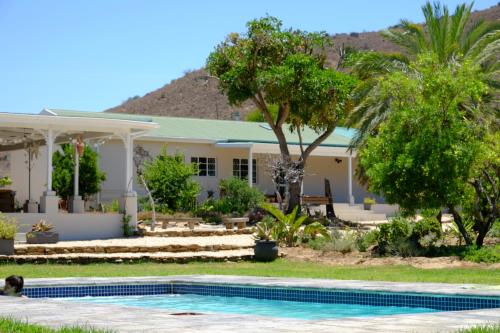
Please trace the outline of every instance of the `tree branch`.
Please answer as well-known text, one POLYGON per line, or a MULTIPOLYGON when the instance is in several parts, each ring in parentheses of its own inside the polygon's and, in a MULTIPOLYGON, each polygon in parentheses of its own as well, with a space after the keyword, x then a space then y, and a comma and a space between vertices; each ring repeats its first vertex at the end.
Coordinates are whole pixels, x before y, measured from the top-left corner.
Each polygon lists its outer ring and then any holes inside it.
POLYGON ((305 161, 314 149, 318 146, 332 134, 335 128, 335 126, 329 126, 324 133, 323 133, 312 142, 306 149, 302 155, 301 158, 304 162, 305 164, 305 161))
POLYGON ((300 126, 296 125, 297 132, 298 134, 299 142, 299 146, 301 151, 301 155, 304 155, 303 143, 301 131, 300 130, 300 126))

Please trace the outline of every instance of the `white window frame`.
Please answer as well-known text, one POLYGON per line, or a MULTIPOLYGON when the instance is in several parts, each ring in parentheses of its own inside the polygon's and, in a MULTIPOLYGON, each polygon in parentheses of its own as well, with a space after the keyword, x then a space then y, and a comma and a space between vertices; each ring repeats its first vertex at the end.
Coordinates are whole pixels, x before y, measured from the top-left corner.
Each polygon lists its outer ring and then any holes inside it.
POLYGON ((199 167, 200 165, 199 159, 206 159, 206 163, 203 163, 207 166, 205 170, 206 174, 201 176, 200 172, 203 170, 199 169, 198 174, 195 176, 202 177, 217 177, 217 158, 213 157, 196 156, 192 156, 191 159, 191 163, 196 163, 199 167), (213 174, 210 174, 209 164, 210 165, 213 164, 214 168, 213 170, 213 174), (210 159, 214 159, 213 163, 208 163, 210 159))
MULTIPOLYGON (((238 178, 241 179, 247 179, 248 175, 248 159, 246 158, 233 158, 232 165, 232 172, 233 176, 238 178), (246 161, 247 167, 247 177, 242 177, 241 170, 242 161, 246 161), (235 170, 235 161, 238 161, 238 170, 235 170)), ((252 184, 258 184, 258 180, 257 159, 253 158, 253 167, 252 184)))

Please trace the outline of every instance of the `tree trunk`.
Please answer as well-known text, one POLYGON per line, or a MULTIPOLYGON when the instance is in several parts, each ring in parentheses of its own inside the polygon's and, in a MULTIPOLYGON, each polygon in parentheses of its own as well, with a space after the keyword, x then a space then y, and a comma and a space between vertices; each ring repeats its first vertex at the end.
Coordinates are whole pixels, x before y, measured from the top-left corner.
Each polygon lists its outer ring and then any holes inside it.
POLYGON ((460 215, 456 210, 454 206, 450 205, 449 204, 449 209, 453 216, 455 222, 461 234, 465 241, 466 245, 471 245, 473 244, 471 239, 464 226, 463 223, 462 219, 460 215))
POLYGON ((480 230, 479 231, 476 240, 476 244, 477 248, 479 248, 483 246, 483 242, 486 235, 486 231, 485 233, 482 229, 480 230))
POLYGON ((332 221, 336 219, 336 215, 334 210, 333 201, 333 196, 331 190, 330 182, 329 180, 325 178, 324 180, 325 190, 325 196, 328 197, 328 203, 326 206, 326 217, 332 221))
POLYGON ((301 182, 293 182, 289 184, 289 198, 287 210, 287 214, 291 213, 296 206, 300 206, 301 186, 301 182))

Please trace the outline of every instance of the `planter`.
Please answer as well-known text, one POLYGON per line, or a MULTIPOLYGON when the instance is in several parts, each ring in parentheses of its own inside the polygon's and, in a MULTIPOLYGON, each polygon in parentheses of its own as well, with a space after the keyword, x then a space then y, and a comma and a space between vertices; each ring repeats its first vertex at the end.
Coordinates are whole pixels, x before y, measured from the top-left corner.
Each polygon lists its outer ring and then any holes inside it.
POLYGON ((364 203, 364 210, 371 210, 372 204, 368 204, 364 203))
POLYGON ((278 249, 277 242, 272 240, 268 241, 262 240, 256 240, 255 243, 254 252, 254 256, 255 260, 260 261, 267 262, 275 260, 278 256, 278 249))
POLYGON ((26 235, 26 240, 28 244, 50 244, 57 243, 59 240, 59 234, 56 232, 52 232, 48 231, 50 232, 28 232, 26 235))
POLYGON ((13 255, 14 253, 14 240, 12 239, 0 239, 0 255, 13 255))

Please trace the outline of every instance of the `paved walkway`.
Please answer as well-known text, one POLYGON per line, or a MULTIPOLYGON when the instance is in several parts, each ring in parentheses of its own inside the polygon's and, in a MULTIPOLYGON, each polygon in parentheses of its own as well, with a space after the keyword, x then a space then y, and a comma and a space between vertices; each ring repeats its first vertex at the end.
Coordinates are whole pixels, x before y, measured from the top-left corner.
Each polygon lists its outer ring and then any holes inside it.
MULTIPOLYGON (((56 327, 63 325, 89 325, 99 328, 113 329, 117 332, 151 333, 158 332, 232 332, 350 332, 354 333, 395 332, 451 332, 460 328, 489 323, 500 322, 500 309, 494 309, 467 311, 441 312, 422 314, 351 318, 328 320, 301 320, 245 315, 209 314, 193 316, 173 316, 169 310, 156 310, 108 305, 76 303, 50 299, 23 299, 2 297, 0 301, 0 316, 10 316, 31 322, 56 327)), ((65 284, 82 285, 96 284, 170 282, 174 281, 255 284, 266 286, 297 286, 306 287, 402 291, 443 293, 449 294, 486 295, 500 296, 500 288, 491 286, 411 283, 403 283, 309 279, 261 278, 253 277, 214 276, 175 276, 171 277, 105 278, 30 279, 26 281, 26 286, 60 286, 65 284)))

